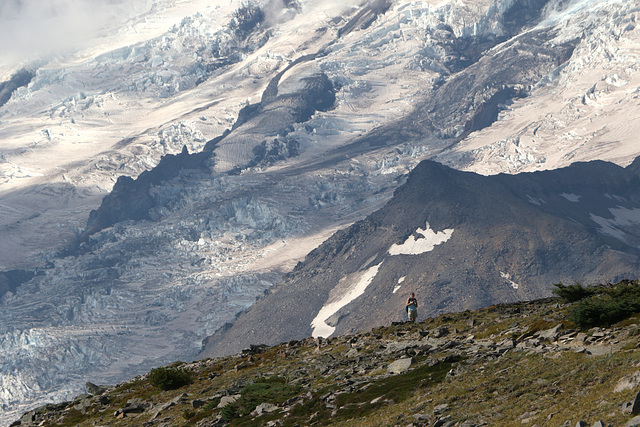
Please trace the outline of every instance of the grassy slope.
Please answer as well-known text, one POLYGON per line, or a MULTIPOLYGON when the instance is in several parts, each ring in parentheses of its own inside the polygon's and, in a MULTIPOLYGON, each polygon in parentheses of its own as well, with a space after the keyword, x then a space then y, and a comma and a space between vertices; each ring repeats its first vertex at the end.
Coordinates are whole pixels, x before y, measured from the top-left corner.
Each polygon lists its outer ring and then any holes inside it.
POLYGON ((399 324, 377 328, 369 332, 317 342, 312 339, 270 347, 260 354, 245 354, 190 363, 180 367, 191 371, 194 382, 177 390, 162 391, 151 385, 145 375, 106 391, 100 404, 98 397, 86 397, 49 411, 35 420, 36 424, 45 419, 45 425, 115 426, 154 425, 212 425, 222 411, 215 408, 222 395, 243 393, 237 413, 249 412, 258 402, 271 401, 281 409, 257 418, 248 415, 235 419, 231 425, 265 425, 269 421, 277 420, 284 425, 345 425, 349 426, 430 425, 440 417, 448 417, 456 424, 497 426, 530 425, 560 426, 569 421, 571 426, 581 419, 591 424, 600 419, 609 425, 622 425, 633 416, 622 411, 621 406, 634 398, 640 385, 616 393, 613 389, 622 377, 639 371, 640 361, 638 342, 640 317, 634 316, 608 329, 591 329, 582 334, 567 318, 572 305, 564 305, 557 298, 538 301, 496 306, 481 310, 445 315, 416 324, 399 324), (406 373, 391 375, 386 371, 389 363, 404 357, 413 357, 411 369, 406 373), (117 419, 114 414, 128 402, 139 402, 148 406, 144 412, 117 419), (546 330, 564 324, 560 340, 544 341, 534 336, 537 331, 546 330), (444 404, 449 405, 439 414, 434 414, 434 408, 444 404), (254 383, 259 378, 270 378, 267 385, 254 383), (194 409, 193 400, 202 400, 205 405, 194 409), (176 403, 162 410, 174 398, 176 403))

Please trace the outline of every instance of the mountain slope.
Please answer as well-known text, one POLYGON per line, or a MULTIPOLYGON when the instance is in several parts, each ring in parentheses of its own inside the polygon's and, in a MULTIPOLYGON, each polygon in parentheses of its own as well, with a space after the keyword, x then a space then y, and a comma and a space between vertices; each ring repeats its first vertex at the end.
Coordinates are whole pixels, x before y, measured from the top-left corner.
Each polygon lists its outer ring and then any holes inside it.
POLYGON ((438 313, 479 308, 493 303, 532 299, 548 296, 552 282, 604 282, 639 276, 640 244, 636 231, 640 221, 640 177, 633 167, 624 168, 605 162, 582 163, 558 170, 512 175, 483 176, 455 170, 431 161, 424 161, 410 173, 407 182, 396 190, 394 196, 383 208, 333 236, 312 252, 278 286, 207 343, 202 357, 233 353, 251 344, 271 344, 312 335, 319 336, 339 335, 373 327, 381 319, 402 320, 404 303, 409 292, 416 292, 424 313, 438 313))
MULTIPOLYGON (((305 0, 244 2, 141 0, 123 25, 80 50, 12 65, 0 60, 7 82, 23 68, 35 73, 26 86, 16 88, 0 110, 0 355, 3 359, 0 418, 43 401, 59 400, 81 390, 84 376, 90 371, 102 382, 115 382, 169 361, 197 357, 202 341, 256 301, 323 240, 381 208, 420 160, 431 158, 458 169, 486 174, 554 169, 581 160, 604 159, 626 167, 640 152, 633 130, 640 40, 634 1, 613 0, 598 2, 525 0, 323 2, 305 0)), ((618 238, 634 240, 633 202, 611 212, 592 209, 594 227, 609 234, 581 240, 589 254, 626 252, 618 238), (612 246, 596 249, 597 241, 612 246)), ((398 244, 420 227, 441 248, 457 240, 460 229, 426 229, 425 217, 390 233, 398 244)), ((447 272, 456 287, 476 269, 499 278, 512 298, 522 294, 491 265, 462 265, 465 270, 447 272)), ((376 264, 344 282, 366 284, 376 264)), ((567 209, 585 225, 571 192, 566 192, 567 209)), ((469 304, 493 298, 497 293, 476 287, 480 295, 469 297, 469 304)), ((467 234, 476 248, 482 247, 482 225, 467 234)), ((562 223, 566 238, 581 238, 574 225, 562 223)), ((525 270, 505 262, 511 275, 525 270)), ((528 224, 538 245, 537 224, 528 224)), ((522 208, 530 202, 506 198, 522 208)))
MULTIPOLYGON (((402 322, 374 328, 370 331, 327 339, 311 338, 268 346, 254 346, 230 357, 200 360, 190 363, 178 362, 114 386, 97 386, 88 382, 87 392, 70 401, 47 405, 23 415, 17 425, 26 426, 44 424, 89 426, 188 425, 206 426, 235 425, 312 425, 367 426, 410 425, 509 426, 524 424, 552 425, 577 425, 638 426, 639 352, 637 347, 638 317, 634 316, 612 326, 581 330, 569 319, 580 304, 563 304, 556 297, 543 300, 497 305, 481 310, 447 314, 415 324, 402 322), (193 382, 167 390, 161 373, 170 378, 177 369, 189 373, 193 382)), ((637 287, 637 283, 625 282, 614 287, 637 287)), ((613 287, 599 289, 612 292, 613 287)))

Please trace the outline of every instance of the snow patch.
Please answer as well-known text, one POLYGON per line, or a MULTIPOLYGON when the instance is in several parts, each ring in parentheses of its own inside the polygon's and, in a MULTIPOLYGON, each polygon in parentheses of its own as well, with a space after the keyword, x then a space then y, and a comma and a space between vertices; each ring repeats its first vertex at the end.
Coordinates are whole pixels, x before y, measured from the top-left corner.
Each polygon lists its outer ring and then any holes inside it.
POLYGON ((418 228, 415 233, 423 237, 421 238, 417 238, 412 235, 402 244, 393 244, 388 251, 390 255, 416 255, 428 252, 433 250, 435 246, 443 243, 447 241, 451 238, 454 229, 445 229, 444 231, 434 232, 430 227, 428 221, 424 229, 418 228))
POLYGON ((610 236, 627 243, 628 234, 619 227, 635 226, 640 225, 640 209, 630 209, 622 207, 608 209, 613 216, 613 218, 605 218, 594 214, 590 214, 590 219, 601 227, 599 231, 603 234, 610 236))
MULTIPOLYGON (((380 263, 368 269, 361 275, 360 279, 351 286, 341 295, 331 302, 325 303, 311 323, 313 329, 312 336, 326 338, 333 334, 335 328, 325 323, 325 320, 334 314, 339 310, 363 294, 366 289, 376 276, 382 263, 380 263)), ((329 300, 333 298, 330 295, 329 300)))
POLYGON ((512 279, 511 281, 511 275, 508 273, 507 273, 500 271, 500 274, 503 279, 505 279, 512 288, 517 290, 519 288, 519 284, 515 283, 512 279))
POLYGON ((537 206, 541 206, 542 204, 546 203, 545 201, 541 199, 535 198, 529 195, 527 195, 527 198, 529 202, 537 206))
POLYGON ((559 195, 571 202, 578 203, 581 197, 581 196, 571 193, 563 193, 559 195))
POLYGON ((396 293, 401 287, 401 285, 404 281, 406 277, 407 276, 402 276, 404 277, 399 278, 397 283, 398 283, 394 288, 393 293, 396 293))

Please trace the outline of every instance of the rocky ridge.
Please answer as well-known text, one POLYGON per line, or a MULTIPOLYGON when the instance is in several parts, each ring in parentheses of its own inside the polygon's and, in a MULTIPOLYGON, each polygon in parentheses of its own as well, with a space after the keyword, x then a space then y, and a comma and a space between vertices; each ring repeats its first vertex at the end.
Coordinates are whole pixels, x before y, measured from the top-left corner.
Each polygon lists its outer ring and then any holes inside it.
POLYGON ((498 305, 475 311, 451 313, 416 323, 396 322, 361 333, 333 338, 307 338, 273 346, 255 345, 234 356, 171 364, 167 369, 179 368, 191 373, 192 383, 174 390, 162 391, 150 384, 146 374, 115 386, 96 386, 87 382, 87 393, 67 402, 47 405, 24 414, 13 426, 57 425, 168 426, 185 425, 202 426, 245 425, 287 426, 300 425, 320 425, 483 426, 534 425, 557 426, 640 426, 640 351, 637 344, 640 328, 638 315, 610 327, 580 329, 567 318, 575 304, 562 304, 556 297, 542 300, 498 305))
POLYGON ((233 353, 252 342, 276 343, 309 335, 325 337, 349 333, 372 327, 379 318, 400 320, 397 309, 412 291, 424 297, 424 310, 430 314, 479 308, 493 303, 535 299, 550 295, 549 281, 594 283, 639 277, 640 241, 635 237, 640 218, 640 176, 637 169, 640 158, 626 168, 600 161, 577 163, 567 168, 514 175, 503 174, 490 176, 458 171, 433 161, 424 161, 413 170, 386 205, 366 218, 336 233, 307 255, 284 279, 229 325, 216 333, 206 343, 203 356, 219 356, 233 353))

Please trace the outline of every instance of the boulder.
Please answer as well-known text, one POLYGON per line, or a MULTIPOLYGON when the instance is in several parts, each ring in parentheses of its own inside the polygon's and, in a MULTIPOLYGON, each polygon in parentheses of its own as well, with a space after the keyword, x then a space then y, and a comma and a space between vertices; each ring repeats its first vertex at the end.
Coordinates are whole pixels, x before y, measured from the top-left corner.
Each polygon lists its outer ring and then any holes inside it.
POLYGON ((554 327, 553 328, 542 331, 537 332, 534 336, 540 338, 541 340, 552 341, 556 341, 560 334, 559 332, 562 328, 562 326, 563 325, 559 324, 554 327))
POLYGON ((440 338, 445 336, 449 334, 449 330, 446 326, 442 326, 438 328, 437 328, 433 331, 432 336, 435 338, 440 338))
POLYGON ((447 404, 441 404, 437 406, 433 409, 433 411, 434 415, 438 415, 442 414, 448 409, 449 405, 447 404))
POLYGON ((434 422, 433 427, 447 427, 451 426, 455 424, 451 419, 451 416, 444 416, 439 418, 434 422))
POLYGON ((236 395, 224 396, 222 397, 220 402, 217 407, 218 408, 222 408, 233 402, 237 401, 240 397, 239 393, 236 395))
POLYGON ((640 427, 640 416, 636 416, 627 422, 624 427, 640 427))
POLYGON ((418 413, 420 414, 414 414, 413 417, 416 422, 425 422, 429 421, 430 418, 428 414, 418 413))
POLYGON ((411 365, 412 361, 412 358, 402 358, 404 359, 399 359, 393 362, 389 365, 387 369, 389 373, 394 374, 399 374, 407 371, 411 365))
POLYGON ((139 403, 128 402, 125 407, 118 409, 113 415, 118 419, 125 418, 129 414, 138 414, 143 412, 147 409, 147 405, 139 403))
POLYGON ((90 382, 86 382, 85 386, 87 393, 96 396, 102 395, 105 391, 106 392, 107 388, 103 386, 99 386, 94 384, 90 382))
POLYGON ((202 400, 198 399, 196 399, 192 401, 192 405, 194 409, 196 409, 202 407, 206 405, 206 402, 202 400))
POLYGON ((614 389, 614 392, 621 392, 629 389, 633 389, 640 386, 640 371, 635 372, 635 373, 622 377, 617 383, 614 389))
POLYGON ((264 413, 270 413, 275 411, 279 409, 278 406, 266 402, 258 405, 254 411, 250 414, 255 417, 261 415, 264 413))
POLYGON ((640 413, 640 393, 639 391, 636 395, 634 400, 632 404, 631 413, 634 415, 639 415, 640 413))

